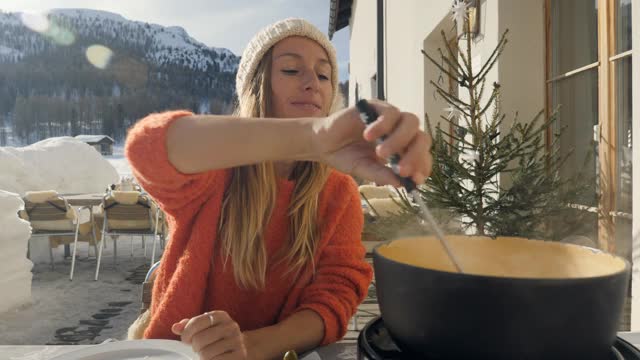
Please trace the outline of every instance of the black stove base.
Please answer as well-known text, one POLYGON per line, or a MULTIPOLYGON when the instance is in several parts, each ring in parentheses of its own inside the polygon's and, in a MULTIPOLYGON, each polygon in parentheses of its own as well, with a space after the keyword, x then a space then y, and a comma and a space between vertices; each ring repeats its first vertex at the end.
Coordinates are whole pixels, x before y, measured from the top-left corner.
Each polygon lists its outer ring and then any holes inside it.
MULTIPOLYGON (((390 336, 385 327, 381 317, 377 317, 368 323, 360 333, 358 339, 358 360, 404 360, 409 359, 416 360, 415 356, 410 356, 402 352, 393 341, 390 336)), ((608 358, 602 360, 640 360, 640 351, 631 344, 618 336, 615 342, 608 358)))

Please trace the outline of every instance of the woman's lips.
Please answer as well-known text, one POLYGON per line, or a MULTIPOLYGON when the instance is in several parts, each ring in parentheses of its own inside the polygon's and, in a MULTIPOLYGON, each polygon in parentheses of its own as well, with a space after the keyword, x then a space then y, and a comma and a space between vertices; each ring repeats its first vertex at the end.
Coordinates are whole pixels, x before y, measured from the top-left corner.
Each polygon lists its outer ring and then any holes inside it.
POLYGON ((320 111, 321 107, 316 104, 309 102, 293 102, 290 104, 297 108, 307 111, 320 111))

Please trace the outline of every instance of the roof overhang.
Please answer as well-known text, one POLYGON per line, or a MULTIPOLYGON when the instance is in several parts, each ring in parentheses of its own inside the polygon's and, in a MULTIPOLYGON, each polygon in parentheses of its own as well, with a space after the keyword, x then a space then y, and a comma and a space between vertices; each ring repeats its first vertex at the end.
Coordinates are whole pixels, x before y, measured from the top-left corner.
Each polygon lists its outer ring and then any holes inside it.
POLYGON ((352 8, 353 0, 330 0, 330 11, 329 26, 328 33, 329 39, 332 39, 334 33, 349 25, 350 19, 352 12, 352 8))

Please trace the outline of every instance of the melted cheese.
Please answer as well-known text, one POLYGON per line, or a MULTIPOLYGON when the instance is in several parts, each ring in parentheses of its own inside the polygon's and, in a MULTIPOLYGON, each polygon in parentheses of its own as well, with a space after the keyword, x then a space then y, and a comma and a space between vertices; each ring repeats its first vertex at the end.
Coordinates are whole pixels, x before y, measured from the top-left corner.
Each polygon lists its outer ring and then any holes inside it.
MULTIPOLYGON (((545 278, 550 279, 583 278, 609 275, 626 270, 627 263, 621 258, 583 246, 547 241, 508 237, 500 237, 493 239, 486 237, 456 236, 447 236, 448 242, 461 266, 464 273, 491 276, 517 278, 545 278)), ((456 272, 455 268, 440 242, 434 237, 414 237, 399 239, 378 247, 379 254, 392 260, 420 267, 443 271, 456 272)))

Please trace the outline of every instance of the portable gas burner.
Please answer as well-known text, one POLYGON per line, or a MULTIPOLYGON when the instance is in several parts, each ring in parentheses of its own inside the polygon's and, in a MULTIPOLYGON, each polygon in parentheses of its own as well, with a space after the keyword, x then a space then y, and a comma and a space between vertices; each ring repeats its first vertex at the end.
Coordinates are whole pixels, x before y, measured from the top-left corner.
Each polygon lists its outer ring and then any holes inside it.
MULTIPOLYGON (((406 354, 395 344, 387 330, 381 317, 377 317, 368 323, 360 333, 358 339, 358 360, 402 360, 409 359, 416 360, 416 356, 410 356, 406 354)), ((640 351, 631 344, 618 336, 612 348, 608 358, 602 360, 640 360, 640 351)))

